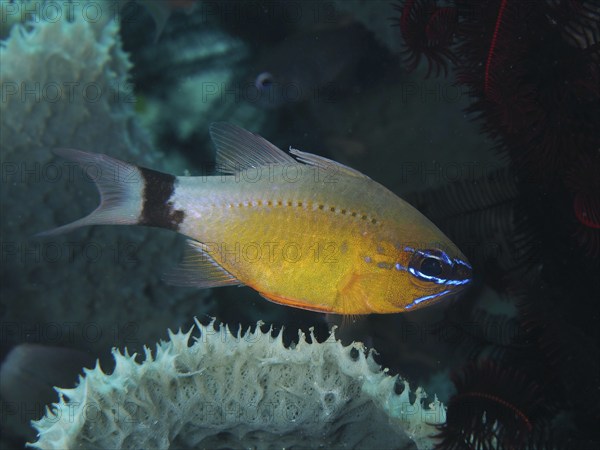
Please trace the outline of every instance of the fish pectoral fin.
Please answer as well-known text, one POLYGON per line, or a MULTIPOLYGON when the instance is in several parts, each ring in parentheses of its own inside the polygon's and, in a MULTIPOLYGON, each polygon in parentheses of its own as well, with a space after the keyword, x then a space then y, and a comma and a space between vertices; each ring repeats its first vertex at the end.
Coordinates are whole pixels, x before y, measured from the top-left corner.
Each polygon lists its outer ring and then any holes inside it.
POLYGON ((271 302, 283 305, 316 312, 327 313, 338 313, 331 308, 320 305, 315 305, 304 302, 300 300, 295 299, 291 299, 279 296, 272 294, 267 294, 263 292, 258 292, 262 297, 271 302))
POLYGON ((340 310, 346 314, 351 310, 351 305, 354 309, 358 305, 364 304, 366 293, 363 288, 363 283, 361 283, 361 275, 352 272, 339 287, 336 302, 340 310))
POLYGON ((334 171, 359 178, 371 179, 368 176, 352 168, 327 158, 317 155, 301 151, 290 147, 289 151, 292 155, 296 156, 297 160, 308 165, 314 166, 329 171, 335 170, 334 171))
POLYGON ((187 245, 184 251, 184 258, 180 264, 165 274, 163 278, 167 283, 175 285, 202 288, 206 288, 237 285, 241 285, 242 283, 217 263, 208 253, 205 245, 199 242, 191 240, 186 240, 187 245))
POLYGON ((376 313, 381 312, 377 306, 372 302, 372 298, 375 294, 377 278, 370 274, 364 274, 353 272, 346 277, 340 284, 338 289, 338 293, 336 301, 337 309, 344 314, 354 315, 376 313))
POLYGON ((265 139, 244 129, 232 124, 224 122, 216 122, 211 124, 209 129, 212 140, 217 150, 216 158, 217 168, 220 173, 229 174, 236 173, 254 167, 268 166, 272 164, 297 164, 293 158, 265 139))

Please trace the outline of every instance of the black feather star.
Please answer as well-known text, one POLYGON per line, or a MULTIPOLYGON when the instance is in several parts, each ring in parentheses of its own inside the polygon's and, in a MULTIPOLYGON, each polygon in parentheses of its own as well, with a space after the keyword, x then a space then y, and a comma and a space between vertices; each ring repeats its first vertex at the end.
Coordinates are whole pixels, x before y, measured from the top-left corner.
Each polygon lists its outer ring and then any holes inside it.
POLYGON ((562 169, 581 154, 597 150, 600 145, 600 51, 600 10, 595 0, 559 0, 537 1, 505 0, 449 0, 443 3, 433 0, 408 0, 395 8, 402 13, 397 21, 404 39, 407 68, 415 69, 423 57, 429 62, 428 75, 446 73, 450 64, 456 69, 458 84, 468 87, 474 99, 468 110, 482 120, 484 131, 495 140, 497 149, 509 156, 514 168, 546 186, 556 181, 562 169))
POLYGON ((440 429, 440 433, 437 437, 442 440, 436 448, 443 449, 495 449, 524 448, 534 432, 534 427, 539 427, 547 416, 543 403, 543 397, 540 388, 523 374, 512 368, 504 368, 490 361, 467 365, 462 372, 454 375, 453 379, 457 392, 449 401, 447 415, 447 422, 440 429))
POLYGON ((448 62, 455 62, 456 60, 451 48, 457 26, 457 15, 455 7, 439 7, 434 0, 408 0, 402 6, 394 5, 395 9, 401 12, 401 16, 397 23, 399 27, 406 46, 404 53, 406 57, 406 64, 409 71, 415 70, 423 56, 428 61, 427 78, 434 70, 437 77, 443 71, 446 76, 448 72, 448 62))
POLYGON ((468 86, 475 100, 468 110, 483 119, 483 130, 497 141, 497 149, 508 154, 514 167, 534 180, 548 185, 556 182, 570 162, 580 154, 593 151, 600 145, 600 129, 597 125, 600 118, 600 36, 598 23, 600 13, 586 2, 561 0, 532 2, 509 0, 455 0, 461 19, 458 34, 458 45, 454 50, 460 59, 457 69, 459 83, 468 86))
POLYGON ((528 214, 528 208, 521 202, 521 186, 514 172, 506 167, 477 178, 456 181, 442 187, 411 194, 406 198, 435 223, 462 249, 478 271, 477 275, 489 285, 504 293, 515 283, 520 283, 524 276, 532 272, 540 257, 536 242, 536 229, 528 214))
POLYGON ((583 155, 574 163, 565 180, 567 187, 573 194, 573 212, 575 225, 573 233, 577 242, 589 257, 600 257, 600 153, 592 153, 588 155, 583 155))
MULTIPOLYGON (((579 310, 565 310, 562 305, 569 294, 541 283, 535 290, 519 300, 517 304, 523 337, 535 350, 525 363, 534 365, 534 359, 540 362, 541 370, 537 370, 539 380, 552 395, 547 395, 546 403, 562 404, 562 412, 573 416, 572 420, 586 431, 578 433, 580 438, 598 433, 597 426, 600 421, 600 391, 598 387, 600 371, 600 350, 598 346, 600 335, 597 325, 597 314, 587 309, 586 314, 581 314, 579 310)), ((582 299, 594 304, 599 285, 597 281, 595 286, 590 287, 588 293, 579 293, 582 299)))

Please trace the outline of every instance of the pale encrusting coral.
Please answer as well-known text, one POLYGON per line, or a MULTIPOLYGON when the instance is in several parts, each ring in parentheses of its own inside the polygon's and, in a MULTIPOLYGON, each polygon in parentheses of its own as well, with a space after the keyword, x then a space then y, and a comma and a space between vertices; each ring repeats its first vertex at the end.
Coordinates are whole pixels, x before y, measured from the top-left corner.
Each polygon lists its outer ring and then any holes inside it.
POLYGON ((158 344, 154 354, 145 347, 145 361, 136 363, 136 356, 113 351, 116 367, 111 375, 104 374, 100 367, 87 370, 75 389, 58 389, 60 399, 35 426, 39 433, 39 441, 29 445, 41 449, 85 448, 91 449, 128 448, 360 448, 433 448, 434 425, 445 422, 445 407, 436 399, 428 406, 424 406, 426 395, 420 387, 412 394, 406 381, 390 376, 374 360, 360 342, 344 346, 332 333, 326 341, 317 343, 313 334, 308 338, 300 332, 298 344, 289 348, 284 347, 281 332, 273 337, 271 330, 263 332, 258 324, 254 331, 232 333, 226 326, 216 327, 213 322, 205 326, 195 321, 200 335, 192 336, 193 328, 186 332, 169 333, 170 340, 158 344), (399 395, 395 393, 395 385, 404 387, 399 395))

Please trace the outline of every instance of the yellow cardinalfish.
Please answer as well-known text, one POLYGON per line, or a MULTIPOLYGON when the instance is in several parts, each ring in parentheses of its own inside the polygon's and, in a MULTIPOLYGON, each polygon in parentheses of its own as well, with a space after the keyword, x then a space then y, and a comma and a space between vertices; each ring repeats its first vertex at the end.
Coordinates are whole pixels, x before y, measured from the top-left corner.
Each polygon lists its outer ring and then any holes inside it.
POLYGON ((458 291, 471 281, 471 267, 463 254, 442 232, 417 210, 384 187, 358 171, 328 159, 290 148, 291 156, 259 136, 229 123, 213 123, 209 130, 216 149, 216 176, 179 177, 128 164, 102 154, 92 154, 73 149, 56 149, 56 154, 85 166, 94 165, 101 204, 85 218, 41 234, 51 235, 88 225, 105 224, 143 225, 169 229, 189 237, 184 260, 168 277, 175 284, 204 288, 232 285, 247 285, 272 302, 309 310, 349 315, 404 312, 430 305, 458 291))

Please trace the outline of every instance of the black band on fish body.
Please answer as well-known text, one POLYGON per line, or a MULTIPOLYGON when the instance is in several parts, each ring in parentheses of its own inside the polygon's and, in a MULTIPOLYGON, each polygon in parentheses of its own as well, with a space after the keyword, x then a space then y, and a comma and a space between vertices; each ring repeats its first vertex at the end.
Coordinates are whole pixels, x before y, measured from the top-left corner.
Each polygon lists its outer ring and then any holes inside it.
POLYGON ((173 209, 172 197, 175 190, 176 180, 175 176, 145 168, 140 167, 139 170, 144 180, 143 201, 142 211, 139 218, 138 224, 143 225, 162 228, 177 231, 185 216, 184 211, 173 209))

